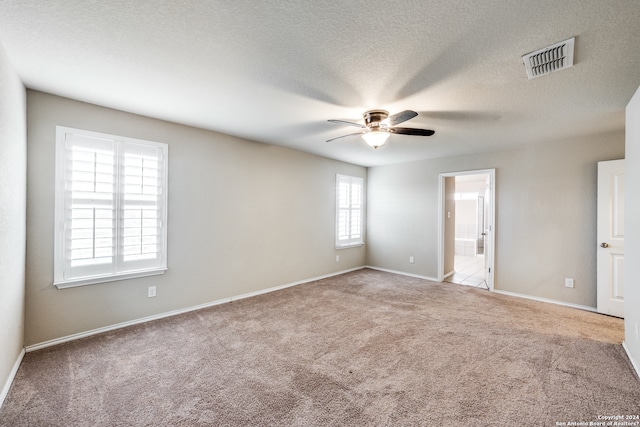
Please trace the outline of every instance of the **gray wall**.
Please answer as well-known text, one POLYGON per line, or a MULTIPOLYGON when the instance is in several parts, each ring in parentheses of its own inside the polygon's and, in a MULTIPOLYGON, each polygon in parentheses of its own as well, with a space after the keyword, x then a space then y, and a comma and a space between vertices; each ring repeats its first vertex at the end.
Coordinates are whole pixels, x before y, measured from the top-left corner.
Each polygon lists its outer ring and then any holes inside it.
POLYGON ((370 168, 368 174, 368 207, 367 262, 372 266, 435 278, 438 273, 438 177, 440 173, 496 168, 496 240, 495 289, 502 290, 591 307, 596 306, 596 203, 597 161, 624 158, 624 132, 586 137, 581 139, 539 143, 506 151, 415 162, 370 168), (575 289, 564 288, 564 277, 575 277, 575 289), (408 264, 409 256, 415 256, 415 264, 408 264))
POLYGON ((139 116, 28 90, 28 178, 26 308, 25 345, 31 345, 81 332, 201 304, 365 265, 365 247, 335 250, 335 174, 340 173, 366 178, 367 169, 279 147, 252 142, 220 134, 139 116), (169 144, 168 270, 166 275, 59 290, 52 285, 53 275, 54 146, 56 125, 60 125, 161 142, 169 144), (149 285, 157 285, 157 298, 146 298, 149 285))
POLYGON ((24 310, 26 211, 26 103, 25 90, 0 43, 0 390, 1 392, 23 348, 24 310))
POLYGON ((640 341, 636 333, 640 325, 640 221, 637 220, 640 216, 640 88, 634 95, 627 108, 626 123, 625 190, 625 227, 625 279, 625 342, 630 353, 639 370, 640 368, 640 341))

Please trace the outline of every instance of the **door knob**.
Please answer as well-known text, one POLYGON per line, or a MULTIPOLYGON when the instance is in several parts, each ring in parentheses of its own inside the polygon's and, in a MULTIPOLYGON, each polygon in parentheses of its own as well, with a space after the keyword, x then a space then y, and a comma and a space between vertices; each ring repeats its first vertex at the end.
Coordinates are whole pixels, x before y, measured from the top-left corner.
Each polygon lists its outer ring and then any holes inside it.
POLYGON ((609 244, 607 243, 602 243, 601 242, 600 247, 604 248, 608 248, 609 246, 609 244))

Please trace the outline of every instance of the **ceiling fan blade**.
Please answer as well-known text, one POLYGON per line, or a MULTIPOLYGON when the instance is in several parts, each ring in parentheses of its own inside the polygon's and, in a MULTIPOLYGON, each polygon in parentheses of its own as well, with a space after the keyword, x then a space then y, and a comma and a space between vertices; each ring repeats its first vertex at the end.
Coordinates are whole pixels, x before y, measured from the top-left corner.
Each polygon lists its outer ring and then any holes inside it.
POLYGON ((341 120, 330 119, 328 122, 339 124, 347 125, 362 128, 366 128, 364 125, 357 123, 341 120))
POLYGON ((435 131, 427 129, 408 128, 402 127, 394 127, 387 130, 392 133, 407 135, 425 136, 429 136, 434 135, 435 131))
POLYGON ((359 135, 361 135, 367 132, 363 131, 362 132, 358 132, 344 135, 334 138, 328 140, 325 142, 331 142, 335 140, 350 136, 359 135))
POLYGON ((409 110, 405 110, 388 117, 382 122, 390 126, 394 126, 401 123, 409 120, 417 116, 418 114, 417 112, 409 110))

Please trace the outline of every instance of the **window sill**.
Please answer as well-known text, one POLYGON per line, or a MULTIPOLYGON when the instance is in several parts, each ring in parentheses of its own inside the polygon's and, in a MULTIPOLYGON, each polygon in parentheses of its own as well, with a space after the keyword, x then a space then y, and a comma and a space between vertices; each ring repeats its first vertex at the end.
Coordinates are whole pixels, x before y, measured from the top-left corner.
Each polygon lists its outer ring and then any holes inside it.
POLYGON ((61 289, 110 282, 156 275, 163 275, 168 268, 164 267, 155 269, 137 271, 113 275, 95 276, 69 280, 57 281, 53 283, 56 288, 61 289))
POLYGON ((340 249, 346 249, 364 246, 364 243, 354 243, 352 244, 340 245, 336 245, 335 248, 339 250, 340 249))

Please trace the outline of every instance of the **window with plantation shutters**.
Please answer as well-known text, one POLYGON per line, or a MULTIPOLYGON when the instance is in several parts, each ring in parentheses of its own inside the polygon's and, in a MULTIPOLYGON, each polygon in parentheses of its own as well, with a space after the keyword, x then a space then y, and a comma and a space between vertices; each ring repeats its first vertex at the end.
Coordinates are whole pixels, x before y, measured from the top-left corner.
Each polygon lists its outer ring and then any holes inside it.
POLYGON ((168 146, 164 144, 62 127, 58 127, 56 145, 56 188, 54 284, 60 288, 164 273, 166 267, 167 156, 168 146))
POLYGON ((363 225, 364 217, 363 194, 363 179, 361 178, 343 175, 338 174, 336 178, 336 248, 354 246, 363 244, 363 225))

